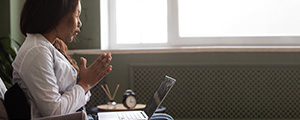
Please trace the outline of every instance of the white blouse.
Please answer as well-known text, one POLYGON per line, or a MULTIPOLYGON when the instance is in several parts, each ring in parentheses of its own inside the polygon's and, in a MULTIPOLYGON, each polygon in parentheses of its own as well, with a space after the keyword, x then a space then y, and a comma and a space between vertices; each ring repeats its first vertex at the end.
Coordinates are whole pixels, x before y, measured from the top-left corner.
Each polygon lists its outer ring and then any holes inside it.
POLYGON ((91 96, 90 92, 85 93, 84 89, 80 86, 76 84, 77 77, 77 73, 75 69, 63 55, 43 36, 40 34, 27 34, 27 37, 23 44, 19 50, 17 55, 12 65, 14 70, 13 73, 13 83, 17 82, 25 93, 27 97, 31 107, 31 119, 47 116, 59 115, 64 114, 73 113, 81 107, 85 105, 91 96))

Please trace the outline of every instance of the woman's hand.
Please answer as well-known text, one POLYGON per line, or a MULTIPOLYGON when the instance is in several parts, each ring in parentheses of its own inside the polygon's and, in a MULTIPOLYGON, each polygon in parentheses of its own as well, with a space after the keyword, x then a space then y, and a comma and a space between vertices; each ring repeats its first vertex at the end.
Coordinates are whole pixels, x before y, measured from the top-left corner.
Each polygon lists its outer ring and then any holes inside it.
POLYGON ((112 71, 112 67, 110 64, 108 67, 108 65, 112 59, 111 54, 112 53, 104 53, 100 55, 90 66, 86 67, 86 63, 87 61, 82 56, 81 58, 81 62, 79 76, 79 80, 78 85, 80 85, 85 91, 86 92, 96 85, 99 82, 109 73, 112 71))

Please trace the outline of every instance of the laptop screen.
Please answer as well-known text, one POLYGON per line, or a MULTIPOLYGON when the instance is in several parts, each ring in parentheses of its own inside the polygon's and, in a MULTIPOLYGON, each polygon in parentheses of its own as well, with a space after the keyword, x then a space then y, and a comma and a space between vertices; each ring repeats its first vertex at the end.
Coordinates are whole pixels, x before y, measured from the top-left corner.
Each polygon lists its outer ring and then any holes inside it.
POLYGON ((168 76, 165 76, 165 79, 162 81, 160 85, 155 92, 148 102, 144 110, 144 111, 147 115, 148 117, 149 115, 149 118, 153 115, 155 111, 160 105, 164 99, 175 83, 176 81, 175 79, 168 76))

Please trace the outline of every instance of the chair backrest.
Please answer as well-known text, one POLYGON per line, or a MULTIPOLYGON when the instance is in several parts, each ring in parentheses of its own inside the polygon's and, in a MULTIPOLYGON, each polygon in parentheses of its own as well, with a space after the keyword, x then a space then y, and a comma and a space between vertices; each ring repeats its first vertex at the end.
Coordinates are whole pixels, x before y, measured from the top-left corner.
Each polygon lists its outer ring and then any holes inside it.
POLYGON ((0 79, 0 119, 3 120, 8 120, 8 117, 6 109, 4 105, 4 95, 7 90, 7 89, 3 82, 1 78, 0 79))
POLYGON ((23 91, 18 84, 19 83, 16 83, 6 91, 4 98, 4 104, 6 108, 8 115, 10 119, 30 119, 30 107, 24 92, 23 91))

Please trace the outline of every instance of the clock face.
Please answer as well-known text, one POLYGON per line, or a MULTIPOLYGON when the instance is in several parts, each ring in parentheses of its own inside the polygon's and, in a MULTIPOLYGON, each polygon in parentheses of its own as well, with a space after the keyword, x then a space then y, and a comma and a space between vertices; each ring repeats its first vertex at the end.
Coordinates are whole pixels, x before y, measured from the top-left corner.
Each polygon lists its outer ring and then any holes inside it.
POLYGON ((125 99, 127 100, 125 101, 127 106, 130 108, 134 108, 136 105, 137 104, 136 99, 134 96, 129 96, 125 99))

